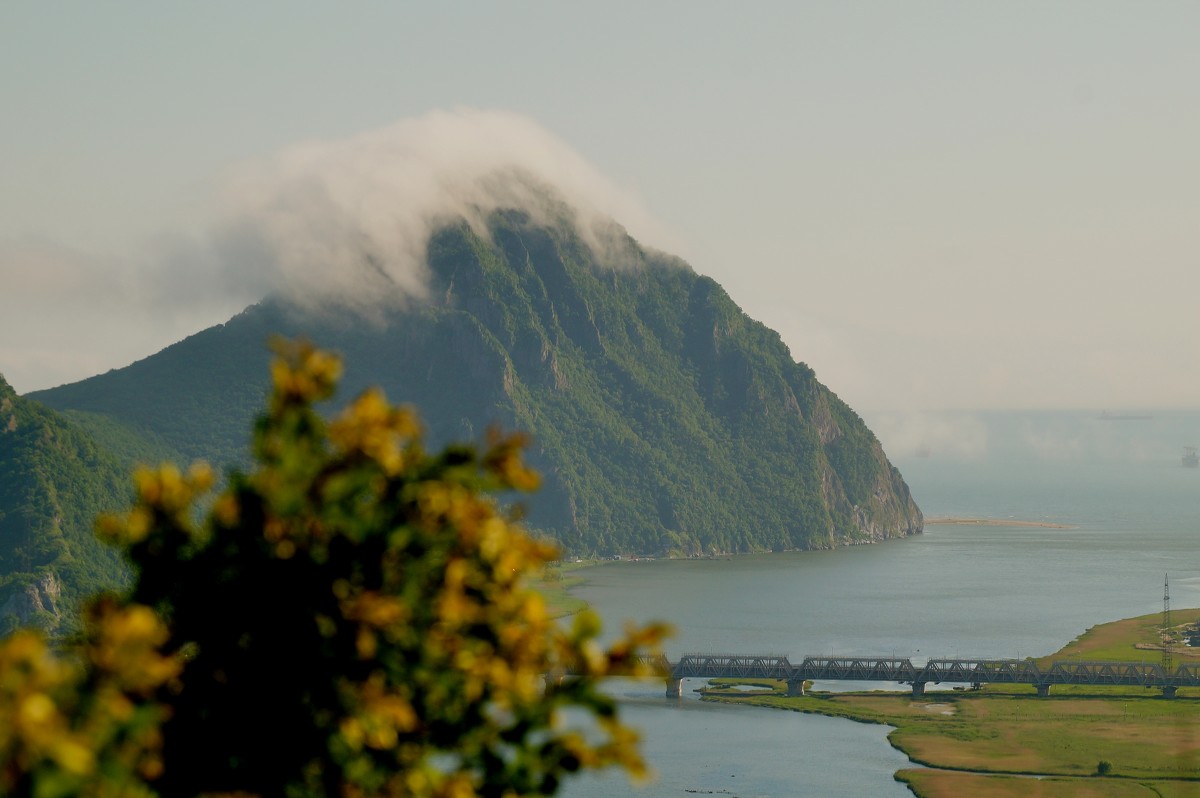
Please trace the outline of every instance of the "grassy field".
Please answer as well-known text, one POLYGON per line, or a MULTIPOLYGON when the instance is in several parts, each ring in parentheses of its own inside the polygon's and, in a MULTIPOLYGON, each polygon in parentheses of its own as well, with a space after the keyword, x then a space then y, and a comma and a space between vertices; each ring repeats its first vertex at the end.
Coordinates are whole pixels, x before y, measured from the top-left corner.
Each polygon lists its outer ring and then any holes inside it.
MULTIPOLYGON (((1148 615, 1103 624, 1093 627, 1055 653, 1037 660, 1040 665, 1047 665, 1054 660, 1073 659, 1135 661, 1157 661, 1161 655, 1159 630, 1162 620, 1161 614, 1155 613, 1148 615)), ((1200 621, 1200 608, 1176 610, 1172 613, 1173 640, 1171 650, 1177 664, 1184 661, 1200 661, 1200 649, 1187 648, 1182 643, 1180 633, 1183 628, 1200 621)))
MULTIPOLYGON (((1176 700, 1161 698, 1160 691, 1141 688, 1055 686, 1048 698, 1037 698, 1031 686, 988 686, 978 691, 934 692, 916 700, 908 693, 823 693, 789 699, 780 684, 772 694, 736 692, 728 682, 705 697, 892 725, 889 741, 916 763, 940 770, 905 769, 896 775, 920 797, 937 798, 944 796, 1164 796, 1200 796, 1200 690, 1181 690, 1176 700)), ((1161 657, 1158 614, 1095 626, 1052 656, 1037 660, 1042 666, 1061 659, 1156 661, 1161 657)), ((1200 609, 1173 612, 1172 623, 1180 628, 1200 620, 1200 609)), ((1172 648, 1175 663, 1200 658, 1189 649, 1172 648)))
POLYGON ((1200 783, 1181 781, 1139 781, 1111 778, 1080 778, 1076 779, 1052 777, 1041 779, 1013 776, 1000 776, 930 770, 904 770, 897 773, 897 780, 907 784, 916 795, 931 798, 961 798, 966 795, 975 798, 1007 798, 1018 795, 1028 798, 1145 798, 1200 798, 1200 783))

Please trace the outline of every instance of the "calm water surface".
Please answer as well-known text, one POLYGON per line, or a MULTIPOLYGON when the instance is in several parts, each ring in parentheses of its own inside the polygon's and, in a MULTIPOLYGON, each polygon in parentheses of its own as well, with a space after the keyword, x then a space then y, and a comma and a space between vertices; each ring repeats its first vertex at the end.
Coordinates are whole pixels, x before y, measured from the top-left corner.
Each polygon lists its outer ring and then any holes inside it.
MULTIPOLYGON (((689 651, 786 654, 795 661, 806 655, 890 655, 913 657, 1020 657, 1050 653, 1095 623, 1162 610, 1163 573, 1169 573, 1173 607, 1200 606, 1200 471, 1180 467, 1179 448, 1200 438, 1200 414, 1181 414, 1146 422, 1100 422, 1090 416, 1063 414, 999 414, 982 419, 990 438, 985 455, 896 459, 925 514, 1019 519, 1070 524, 1072 528, 932 526, 915 538, 833 551, 738 557, 722 560, 622 563, 586 570, 587 583, 575 592, 602 612, 610 629, 625 619, 670 621, 677 629, 666 650, 672 658, 689 651)), ((908 761, 886 744, 884 727, 761 709, 704 705, 693 697, 669 702, 657 682, 614 684, 629 719, 643 730, 647 755, 660 774, 657 782, 635 790, 619 777, 592 777, 570 784, 565 793, 573 798, 607 795, 679 796, 689 789, 741 796, 842 795, 908 795, 891 775, 908 761)))

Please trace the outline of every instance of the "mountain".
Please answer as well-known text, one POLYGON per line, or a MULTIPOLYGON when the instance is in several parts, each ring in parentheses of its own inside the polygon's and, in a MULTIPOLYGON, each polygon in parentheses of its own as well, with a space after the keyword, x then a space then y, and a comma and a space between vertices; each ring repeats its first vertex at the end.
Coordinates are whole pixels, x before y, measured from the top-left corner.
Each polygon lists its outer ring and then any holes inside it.
MULTIPOLYGON (((0 376, 0 636, 20 625, 37 625, 54 634, 65 634, 77 627, 80 599, 97 591, 124 583, 129 574, 116 552, 100 543, 93 534, 93 524, 98 513, 126 508, 132 499, 128 464, 73 421, 37 403, 20 397, 0 376)), ((108 425, 101 419, 93 420, 99 430, 108 425)), ((116 435, 134 442, 129 435, 116 435)))
POLYGON ((184 455, 223 464, 241 464, 250 426, 266 390, 269 335, 302 336, 344 355, 343 399, 378 383, 392 399, 417 405, 432 444, 479 437, 492 422, 533 435, 532 461, 544 475, 543 490, 526 500, 530 526, 559 540, 569 554, 685 554, 823 548, 918 533, 924 522, 903 480, 863 421, 791 354, 776 333, 745 315, 717 283, 670 256, 645 249, 619 229, 606 231, 599 244, 587 242, 565 212, 545 222, 515 210, 490 213, 484 230, 463 222, 447 224, 428 243, 428 297, 362 314, 331 305, 318 309, 272 298, 126 368, 28 396, 50 407, 77 413, 81 424, 106 420, 184 455))

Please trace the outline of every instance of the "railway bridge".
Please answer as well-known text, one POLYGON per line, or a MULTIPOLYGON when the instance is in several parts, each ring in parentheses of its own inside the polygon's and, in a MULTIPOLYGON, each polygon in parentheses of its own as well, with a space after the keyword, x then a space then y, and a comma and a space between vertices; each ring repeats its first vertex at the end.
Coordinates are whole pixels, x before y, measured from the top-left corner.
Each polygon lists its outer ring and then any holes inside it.
POLYGON ((743 678, 786 680, 789 695, 804 695, 804 681, 884 681, 911 685, 913 697, 924 695, 927 684, 1026 684, 1035 687, 1038 696, 1048 696, 1051 686, 1065 684, 1137 686, 1161 689, 1164 697, 1173 698, 1179 687, 1200 687, 1200 663, 1184 663, 1169 672, 1159 663, 1146 662, 1065 660, 1053 662, 1048 668, 1041 668, 1031 659, 931 659, 919 666, 906 658, 884 657, 806 657, 798 664, 792 664, 786 656, 689 653, 672 662, 663 656, 641 658, 639 665, 667 679, 667 696, 680 696, 684 678, 743 678))

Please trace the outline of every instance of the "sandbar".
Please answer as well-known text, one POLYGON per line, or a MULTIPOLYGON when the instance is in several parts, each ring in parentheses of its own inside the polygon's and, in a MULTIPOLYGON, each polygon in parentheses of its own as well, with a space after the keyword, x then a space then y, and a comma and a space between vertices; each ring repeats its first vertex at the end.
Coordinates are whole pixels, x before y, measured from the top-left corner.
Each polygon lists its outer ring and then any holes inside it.
POLYGON ((969 525, 1007 527, 1029 527, 1059 529, 1070 529, 1077 528, 1073 525, 1051 522, 1003 519, 957 517, 936 517, 924 519, 925 525, 969 525))

